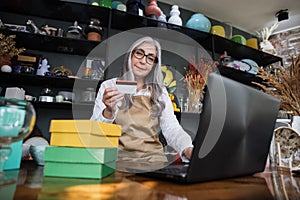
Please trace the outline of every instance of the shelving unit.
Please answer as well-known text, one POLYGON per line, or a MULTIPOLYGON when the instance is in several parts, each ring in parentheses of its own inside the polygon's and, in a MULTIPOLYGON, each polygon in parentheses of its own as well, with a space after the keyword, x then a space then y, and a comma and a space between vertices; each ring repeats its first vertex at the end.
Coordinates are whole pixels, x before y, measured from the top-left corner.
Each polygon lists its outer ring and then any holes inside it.
POLYGON ((53 77, 41 76, 29 74, 17 74, 0 72, 0 78, 1 82, 9 83, 14 84, 12 83, 17 83, 20 85, 34 85, 38 83, 38 85, 47 85, 53 87, 58 87, 58 88, 62 86, 65 88, 73 89, 73 88, 75 81, 78 81, 77 85, 81 87, 82 88, 86 88, 90 86, 90 85, 94 85, 101 84, 102 81, 93 80, 87 79, 79 79, 64 77, 53 77))
MULTIPOLYGON (((119 32, 125 31, 141 27, 157 27, 161 22, 145 17, 133 15, 128 13, 103 7, 91 6, 91 5, 59 1, 33 0, 29 2, 25 0, 11 0, 1 2, 0 9, 0 19, 5 23, 18 23, 13 21, 6 22, 5 19, 6 14, 14 14, 24 17, 24 23, 27 19, 36 17, 41 18, 45 21, 50 20, 54 20, 73 23, 75 20, 82 24, 88 25, 91 18, 99 18, 105 31, 102 41, 119 32)), ((276 62, 281 62, 281 58, 234 42, 225 38, 181 26, 165 23, 167 29, 173 30, 184 34, 190 37, 198 43, 209 52, 213 60, 218 60, 220 54, 226 52, 235 59, 242 59, 246 58, 254 60, 261 66, 267 66, 276 62)), ((72 55, 86 56, 98 45, 103 42, 96 42, 83 39, 73 39, 64 37, 60 37, 4 30, 0 30, 3 34, 16 34, 17 47, 24 47, 29 50, 31 50, 48 53, 54 53, 72 55)), ((16 83, 37 91, 45 85, 49 85, 57 90, 64 89, 72 90, 75 83, 83 89, 91 85, 98 88, 102 81, 85 80, 61 77, 48 77, 33 75, 0 73, 0 85, 11 85, 16 83)), ((35 102, 34 105, 37 110, 38 118, 37 125, 42 126, 45 137, 49 139, 48 126, 52 118, 63 118, 74 117, 71 109, 84 110, 86 117, 92 109, 92 105, 81 104, 76 102, 75 104, 45 103, 35 102)), ((252 80, 257 80, 253 75, 235 70, 220 68, 220 72, 229 77, 250 85, 252 80)), ((176 38, 168 38, 182 44, 186 41, 175 40, 176 38)), ((78 70, 81 63, 78 63, 78 70)))

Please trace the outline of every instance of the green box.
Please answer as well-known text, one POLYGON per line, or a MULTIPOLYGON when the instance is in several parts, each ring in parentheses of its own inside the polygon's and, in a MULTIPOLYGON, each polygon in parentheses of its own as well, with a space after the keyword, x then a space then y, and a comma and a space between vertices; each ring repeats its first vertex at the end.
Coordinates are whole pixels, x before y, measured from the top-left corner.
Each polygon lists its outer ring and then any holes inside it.
POLYGON ((44 158, 45 162, 56 162, 77 163, 91 163, 89 164, 96 163, 101 163, 101 164, 109 162, 114 161, 117 159, 117 148, 82 148, 70 147, 66 147, 48 146, 45 150, 44 158))
POLYGON ((75 178, 86 178, 97 179, 105 177, 115 172, 116 165, 116 161, 114 161, 107 163, 103 164, 97 163, 78 163, 56 162, 52 162, 46 161, 44 168, 44 176, 64 177, 75 178))

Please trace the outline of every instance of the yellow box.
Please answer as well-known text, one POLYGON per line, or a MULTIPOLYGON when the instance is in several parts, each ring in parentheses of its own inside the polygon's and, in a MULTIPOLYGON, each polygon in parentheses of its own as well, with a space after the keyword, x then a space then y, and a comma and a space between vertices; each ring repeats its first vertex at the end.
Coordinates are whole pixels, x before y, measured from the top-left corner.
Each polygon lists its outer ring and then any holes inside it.
POLYGON ((59 146, 74 147, 78 147, 99 148, 117 148, 118 146, 118 141, 119 137, 105 136, 100 136, 95 134, 89 133, 66 132, 52 132, 51 134, 50 141, 50 145, 53 146, 59 146))
POLYGON ((121 126, 114 124, 107 123, 103 122, 99 122, 92 120, 51 120, 50 128, 50 132, 55 132, 80 133, 91 133, 96 135, 107 136, 121 136, 121 126))
POLYGON ((113 148, 111 147, 118 148, 118 140, 121 135, 121 126, 113 124, 103 122, 99 122, 92 120, 51 120, 50 129, 51 134, 50 141, 50 145, 55 146, 79 147, 102 148, 113 148))

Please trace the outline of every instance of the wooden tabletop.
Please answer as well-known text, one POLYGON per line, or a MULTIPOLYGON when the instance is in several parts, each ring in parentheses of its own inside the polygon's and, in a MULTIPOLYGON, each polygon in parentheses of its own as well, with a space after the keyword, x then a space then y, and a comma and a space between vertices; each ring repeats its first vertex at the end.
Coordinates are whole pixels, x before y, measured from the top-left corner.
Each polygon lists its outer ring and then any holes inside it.
POLYGON ((300 177, 293 176, 289 173, 284 173, 276 171, 267 171, 250 176, 215 181, 192 184, 180 184, 167 181, 158 180, 128 173, 117 172, 103 179, 83 179, 67 178, 43 177, 43 166, 37 166, 34 162, 22 162, 20 170, 15 170, 5 171, 6 176, 14 177, 17 181, 13 184, 4 186, 0 186, 0 200, 15 199, 29 200, 34 199, 76 199, 80 200, 85 199, 94 199, 133 200, 137 199, 156 200, 174 200, 207 199, 300 199, 300 177))

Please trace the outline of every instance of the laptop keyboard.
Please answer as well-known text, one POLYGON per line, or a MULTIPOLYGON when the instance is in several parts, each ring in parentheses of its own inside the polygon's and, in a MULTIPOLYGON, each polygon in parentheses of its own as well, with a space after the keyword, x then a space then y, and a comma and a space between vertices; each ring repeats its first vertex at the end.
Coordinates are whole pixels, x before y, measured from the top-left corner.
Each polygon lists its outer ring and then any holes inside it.
POLYGON ((157 171, 164 174, 168 174, 184 176, 188 173, 187 172, 189 166, 190 165, 181 163, 179 164, 172 164, 161 169, 157 170, 155 171, 157 171))

